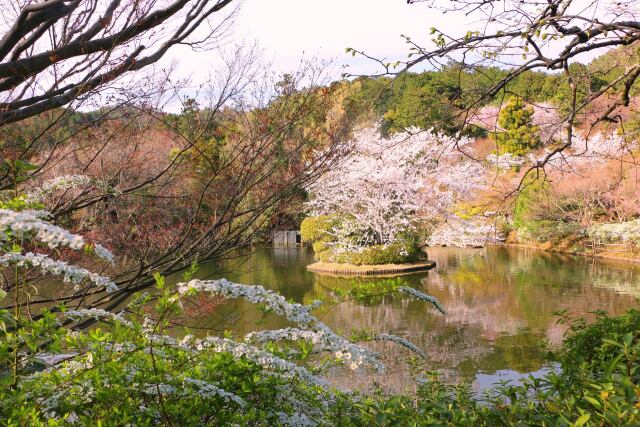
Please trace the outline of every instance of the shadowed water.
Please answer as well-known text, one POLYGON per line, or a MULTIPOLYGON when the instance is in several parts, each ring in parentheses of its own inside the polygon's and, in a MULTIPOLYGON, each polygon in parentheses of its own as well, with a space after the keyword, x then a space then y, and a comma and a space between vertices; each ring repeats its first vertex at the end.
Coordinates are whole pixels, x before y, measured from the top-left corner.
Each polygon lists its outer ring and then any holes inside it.
MULTIPOLYGON (((202 277, 225 277, 244 284, 258 284, 277 291, 290 300, 307 304, 316 299, 325 301, 319 312, 326 324, 348 336, 353 330, 366 329, 376 333, 394 334, 407 339, 429 354, 423 368, 440 370, 448 381, 473 381, 475 389, 482 389, 501 379, 513 380, 529 373, 540 373, 550 368, 545 362, 546 345, 553 346, 561 343, 565 328, 557 323, 553 311, 567 308, 571 313, 586 315, 595 310, 605 310, 614 315, 637 305, 636 298, 640 296, 640 267, 628 264, 611 263, 584 258, 504 247, 490 247, 483 249, 434 248, 429 250, 429 258, 436 261, 438 267, 430 272, 406 275, 397 280, 436 297, 449 312, 444 316, 424 302, 412 300, 404 294, 390 295, 337 304, 336 289, 350 289, 355 283, 389 279, 334 277, 318 275, 307 271, 305 267, 314 260, 311 249, 266 249, 213 266, 203 266, 198 274, 202 277)), ((238 336, 258 327, 275 328, 286 326, 287 322, 274 315, 266 316, 242 301, 217 302, 200 301, 191 326, 219 331, 230 330, 238 336)), ((388 372, 379 374, 365 370, 353 372, 338 370, 332 375, 336 384, 342 387, 368 389, 374 380, 388 390, 398 392, 414 385, 414 374, 406 362, 411 353, 395 344, 375 342, 367 345, 381 353, 388 372)))

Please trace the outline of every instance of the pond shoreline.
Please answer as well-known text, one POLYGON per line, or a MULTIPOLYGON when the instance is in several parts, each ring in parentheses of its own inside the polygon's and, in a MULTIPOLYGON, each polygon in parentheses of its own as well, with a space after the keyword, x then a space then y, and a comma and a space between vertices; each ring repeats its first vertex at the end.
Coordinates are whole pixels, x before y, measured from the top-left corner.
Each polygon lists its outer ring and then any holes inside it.
MULTIPOLYGON (((623 262, 631 264, 640 264, 640 258, 633 258, 617 256, 600 253, 591 253, 567 250, 557 247, 543 247, 544 244, 520 243, 501 243, 503 244, 487 245, 488 246, 501 246, 525 249, 532 249, 545 252, 570 255, 605 260, 623 262)), ((625 253, 633 255, 633 252, 625 252, 625 253)))

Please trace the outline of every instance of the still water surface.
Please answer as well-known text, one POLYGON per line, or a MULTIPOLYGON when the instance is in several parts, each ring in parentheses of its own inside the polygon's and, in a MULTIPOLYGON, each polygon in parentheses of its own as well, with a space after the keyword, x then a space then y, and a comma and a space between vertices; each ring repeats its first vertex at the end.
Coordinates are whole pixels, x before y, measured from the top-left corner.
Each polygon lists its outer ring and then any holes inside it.
MULTIPOLYGON (((430 248, 429 256, 438 266, 429 272, 400 276, 406 284, 438 298, 448 312, 445 317, 423 301, 414 301, 404 295, 389 295, 367 301, 350 301, 336 305, 335 289, 347 289, 356 281, 370 281, 386 279, 321 276, 307 271, 306 266, 314 261, 311 249, 266 249, 213 266, 204 266, 199 273, 204 277, 224 277, 244 284, 260 284, 294 301, 307 304, 316 299, 324 300, 322 321, 343 334, 363 328, 378 333, 394 334, 408 339, 429 355, 425 368, 441 371, 447 381, 470 381, 478 391, 502 379, 514 380, 530 373, 538 375, 551 367, 544 361, 547 349, 561 343, 565 328, 557 323, 553 311, 567 308, 571 313, 586 315, 595 310, 604 310, 614 315, 636 306, 640 291, 640 266, 507 247, 488 247, 483 249, 430 248)), ((238 336, 256 328, 280 328, 288 324, 274 314, 263 318, 261 313, 242 301, 214 302, 202 300, 198 303, 192 326, 205 329, 230 330, 238 336)), ((340 387, 368 389, 374 381, 390 391, 399 392, 414 384, 414 376, 406 362, 410 354, 395 344, 375 342, 368 346, 380 352, 387 369, 386 373, 337 371, 332 374, 334 382, 340 387)))

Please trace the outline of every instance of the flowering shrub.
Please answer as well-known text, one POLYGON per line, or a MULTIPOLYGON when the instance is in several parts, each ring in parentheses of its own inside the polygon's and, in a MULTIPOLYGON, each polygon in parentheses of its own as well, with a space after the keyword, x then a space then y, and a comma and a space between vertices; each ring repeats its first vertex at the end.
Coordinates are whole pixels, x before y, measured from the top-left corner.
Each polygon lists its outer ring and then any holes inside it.
MULTIPOLYGON (((90 425, 98 423, 113 425, 210 425, 331 425, 348 423, 356 414, 353 397, 334 389, 321 376, 323 365, 343 364, 352 369, 369 366, 379 370, 383 369, 375 353, 338 335, 312 314, 318 303, 308 306, 289 302, 279 295, 260 286, 249 286, 222 280, 188 280, 171 290, 160 275, 156 275, 157 292, 153 301, 148 294, 138 295, 123 311, 115 312, 96 307, 67 309, 64 305, 29 316, 24 312, 29 303, 23 290, 30 285, 25 274, 27 268, 38 267, 46 276, 57 275, 79 286, 85 283, 103 288, 114 294, 121 291, 110 279, 37 252, 24 253, 20 243, 30 242, 33 248, 62 246, 90 253, 110 262, 114 257, 105 247, 85 244, 84 239, 49 222, 46 211, 14 211, 3 208, 0 212, 1 266, 14 269, 15 280, 4 285, 8 291, 0 290, 0 302, 13 293, 14 311, 0 309, 0 415, 6 425, 90 425), (251 332, 240 340, 224 337, 168 334, 173 318, 182 312, 181 300, 202 292, 246 300, 295 323, 295 328, 251 332), (98 327, 87 330, 74 328, 87 321, 98 322, 98 327), (146 309, 154 301, 155 316, 151 317, 146 309), (319 360, 309 355, 325 355, 319 360)), ((370 339, 388 340, 411 349, 413 345, 402 338, 384 334, 370 339)), ((438 307, 436 299, 415 290, 410 295, 438 307)), ((194 272, 189 270, 186 279, 194 272)))
POLYGON ((611 243, 626 242, 638 245, 640 244, 640 219, 630 221, 621 223, 598 224, 587 228, 587 234, 590 238, 599 240, 604 242, 611 243))
POLYGON ((426 255, 415 243, 409 242, 396 242, 396 243, 385 245, 375 245, 351 251, 343 251, 332 253, 325 257, 320 257, 321 261, 351 264, 358 265, 373 265, 392 264, 413 263, 425 258, 426 255))
POLYGON ((398 236, 396 242, 385 244, 372 244, 373 239, 371 234, 366 230, 359 229, 354 220, 341 218, 336 215, 319 215, 305 218, 301 225, 301 236, 303 241, 312 243, 316 258, 323 262, 334 263, 342 263, 358 265, 372 265, 416 262, 426 256, 411 235, 398 236))

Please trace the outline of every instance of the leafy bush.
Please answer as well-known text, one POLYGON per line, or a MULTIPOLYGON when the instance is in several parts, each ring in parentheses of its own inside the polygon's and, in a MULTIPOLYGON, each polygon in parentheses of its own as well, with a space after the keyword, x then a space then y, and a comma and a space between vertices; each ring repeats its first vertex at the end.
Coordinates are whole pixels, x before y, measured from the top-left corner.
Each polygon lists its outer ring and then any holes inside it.
POLYGON ((560 312, 561 322, 569 325, 571 333, 565 340, 563 348, 558 354, 563 363, 564 372, 575 372, 581 363, 603 362, 611 357, 619 343, 623 342, 625 335, 630 333, 634 334, 636 341, 640 332, 640 311, 632 309, 623 315, 615 317, 610 317, 601 312, 597 313, 597 320, 589 325, 581 318, 574 319, 568 316, 566 312, 560 312))
POLYGON ((399 236, 399 241, 391 244, 381 245, 361 246, 362 231, 352 226, 349 219, 341 218, 335 215, 321 215, 304 218, 301 225, 301 236, 304 242, 311 242, 317 259, 323 262, 332 263, 341 263, 359 265, 372 265, 416 262, 426 256, 418 244, 418 237, 410 233, 405 233, 399 236), (346 241, 347 247, 344 247, 346 241))
POLYGON ((560 222, 549 220, 533 220, 522 222, 518 231, 518 237, 523 240, 528 241, 533 241, 541 243, 550 241, 554 242, 573 235, 579 235, 583 234, 584 230, 579 224, 570 222, 560 222))
POLYGON ((311 242, 316 256, 320 259, 324 258, 331 253, 331 243, 335 241, 334 236, 329 232, 339 223, 339 219, 333 216, 323 215, 306 217, 302 222, 300 228, 301 237, 303 242, 311 242))
POLYGON ((540 143, 539 132, 538 127, 533 124, 533 118, 534 112, 533 108, 525 106, 524 102, 519 98, 515 97, 510 99, 506 106, 499 112, 498 123, 503 130, 495 133, 494 137, 498 147, 502 153, 510 153, 518 156, 523 155, 538 147, 540 143))
POLYGON ((392 264, 411 263, 416 262, 425 257, 424 252, 415 244, 411 242, 401 242, 388 245, 376 245, 364 248, 359 251, 345 251, 331 254, 327 262, 332 262, 359 265, 371 265, 392 264))
POLYGON ((337 219, 328 215, 319 215, 317 216, 310 216, 305 218, 302 222, 300 228, 301 237, 305 241, 313 242, 325 240, 326 241, 331 241, 332 239, 329 233, 330 230, 336 225, 337 219))

